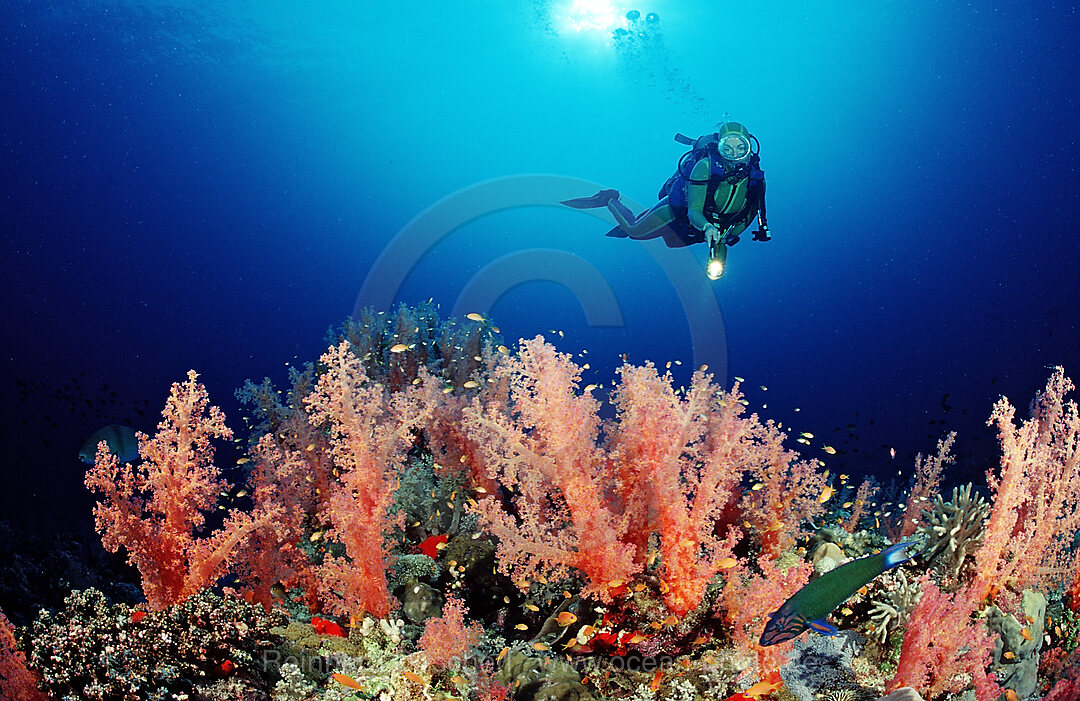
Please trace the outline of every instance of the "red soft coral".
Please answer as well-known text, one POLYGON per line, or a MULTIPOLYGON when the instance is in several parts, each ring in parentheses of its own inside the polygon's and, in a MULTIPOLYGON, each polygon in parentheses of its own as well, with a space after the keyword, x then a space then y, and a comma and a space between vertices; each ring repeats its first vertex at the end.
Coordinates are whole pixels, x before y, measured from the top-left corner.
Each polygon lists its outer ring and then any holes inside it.
POLYGON ((760 637, 770 612, 775 611, 808 582, 813 569, 809 563, 803 562, 785 569, 776 560, 762 555, 757 561, 757 569, 752 571, 748 564, 740 562, 725 576, 726 581, 718 602, 731 634, 733 644, 738 652, 757 658, 758 672, 759 676, 780 668, 785 663, 793 646, 791 642, 768 646, 760 645, 760 637))
POLYGON ((205 524, 205 513, 213 508, 224 484, 213 461, 212 439, 231 438, 232 432, 226 427, 224 416, 218 407, 209 407, 205 387, 196 381, 198 374, 191 370, 185 383, 174 383, 154 437, 138 434, 141 463, 121 465, 104 443, 99 446, 94 466, 86 473, 85 486, 103 494, 103 500, 94 507, 96 525, 106 549, 114 553, 123 546, 128 552, 128 560, 140 571, 144 593, 151 608, 159 609, 182 600, 217 581, 240 555, 247 540, 258 529, 272 526, 278 515, 277 508, 269 506, 249 514, 233 510, 221 528, 207 536, 197 536, 205 524))
POLYGON ((253 467, 248 482, 256 509, 278 507, 279 517, 274 523, 258 530, 252 535, 251 545, 236 568, 241 586, 251 592, 251 599, 269 609, 273 604, 273 588, 279 585, 288 589, 299 587, 305 594, 308 605, 314 610, 318 609, 318 590, 310 557, 298 546, 316 509, 317 499, 316 484, 319 463, 324 462, 321 452, 296 450, 273 434, 264 434, 250 451, 254 458, 253 467))
POLYGON ((700 371, 695 374, 690 388, 681 398, 672 385, 671 374, 660 376, 650 363, 641 368, 625 364, 620 370, 621 380, 612 397, 618 419, 609 426, 607 443, 617 477, 616 485, 629 538, 634 543, 639 559, 644 557, 649 538, 654 530, 660 534, 661 570, 666 589, 665 600, 670 610, 682 616, 699 603, 709 582, 720 569, 720 563, 730 558, 740 532, 732 527, 724 539, 717 536, 716 520, 735 494, 741 472, 752 460, 745 440, 750 430, 749 421, 740 418, 742 406, 711 383, 711 377, 700 371))
MULTIPOLYGON (((825 510, 819 499, 826 486, 825 477, 810 460, 799 460, 799 454, 783 447, 786 436, 772 420, 763 422, 754 414, 749 417, 750 429, 746 449, 751 457, 746 472, 755 486, 740 500, 744 518, 756 533, 764 554, 774 559, 791 546, 802 532, 800 525, 815 518, 825 510)), ((729 401, 741 402, 742 398, 737 384, 729 401)))
POLYGON ((4 614, 0 611, 0 701, 47 701, 48 697, 36 687, 40 676, 26 668, 26 656, 17 649, 13 626, 4 614))
POLYGON ((891 690, 906 686, 917 688, 927 700, 946 693, 957 694, 973 684, 979 701, 988 701, 998 698, 1003 691, 986 671, 995 644, 984 623, 973 618, 982 600, 978 584, 973 584, 953 594, 942 591, 925 575, 921 578, 920 599, 907 621, 900 658, 896 672, 887 688, 891 690))

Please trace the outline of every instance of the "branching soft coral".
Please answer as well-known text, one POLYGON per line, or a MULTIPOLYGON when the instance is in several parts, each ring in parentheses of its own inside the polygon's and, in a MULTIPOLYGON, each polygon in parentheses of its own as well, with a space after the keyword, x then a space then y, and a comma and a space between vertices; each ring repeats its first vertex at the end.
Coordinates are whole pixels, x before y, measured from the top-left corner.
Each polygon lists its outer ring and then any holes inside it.
POLYGON ((994 639, 982 621, 972 618, 983 600, 976 584, 952 594, 942 591, 924 575, 921 579, 921 596, 907 622, 898 667, 887 688, 891 690, 906 686, 916 688, 929 700, 945 694, 957 694, 973 684, 978 701, 990 701, 998 698, 1002 690, 986 671, 994 648, 994 639))
POLYGON ((446 668, 455 663, 463 661, 470 649, 479 642, 483 634, 483 627, 478 621, 466 626, 465 619, 468 610, 460 600, 450 597, 444 605, 441 617, 428 619, 418 644, 429 664, 437 668, 446 668))
POLYGON ((754 657, 758 665, 758 674, 763 675, 778 669, 786 662, 792 647, 791 641, 763 647, 759 640, 769 613, 776 610, 807 583, 814 568, 809 563, 803 562, 784 568, 779 561, 763 555, 758 558, 756 571, 751 569, 748 563, 740 562, 725 576, 726 581, 718 602, 736 650, 745 655, 754 657))
POLYGON ((499 538, 499 567, 519 582, 564 575, 572 568, 586 577, 585 593, 609 598, 608 585, 622 583, 647 566, 650 538, 659 535, 662 588, 668 608, 681 616, 700 604, 708 582, 728 563, 740 532, 718 522, 746 473, 764 485, 742 501, 746 518, 761 536, 764 554, 773 558, 792 541, 801 521, 823 510, 816 498, 824 486, 824 477, 782 445, 784 436, 771 423, 761 424, 756 415, 745 417, 738 387, 726 394, 702 370, 695 374, 689 391, 674 390, 670 375, 659 376, 654 366, 624 366, 612 397, 617 416, 605 427, 605 444, 598 445, 598 402, 579 388, 580 368, 538 337, 522 343, 518 356, 502 359, 492 380, 507 387, 502 399, 493 391, 467 411, 465 424, 476 444, 482 447, 491 477, 511 491, 513 516, 495 496, 483 500, 479 508, 485 527, 499 538))
POLYGON ((747 439, 753 428, 748 420, 740 418, 742 405, 718 388, 702 370, 695 373, 690 389, 680 398, 673 387, 670 373, 661 377, 650 363, 641 368, 625 364, 620 370, 621 380, 612 397, 618 417, 608 428, 607 443, 617 479, 616 486, 629 539, 634 544, 638 558, 643 558, 653 530, 660 534, 661 566, 666 589, 665 600, 671 611, 682 616, 699 603, 710 580, 718 573, 722 560, 730 558, 740 530, 729 528, 726 539, 716 536, 718 517, 734 495, 741 474, 754 460, 752 445, 747 439))
POLYGON ((205 524, 205 513, 213 508, 224 483, 213 461, 212 439, 232 438, 219 407, 208 407, 208 396, 195 371, 189 371, 187 381, 173 384, 154 438, 138 433, 141 463, 121 465, 104 443, 99 445, 95 465, 86 473, 85 486, 104 495, 93 511, 105 548, 112 552, 126 548, 129 562, 139 570, 149 606, 156 610, 183 600, 218 580, 239 556, 251 534, 261 527, 272 527, 279 513, 272 505, 249 514, 233 510, 221 528, 206 536, 199 535, 205 524))
POLYGON ((634 561, 634 548, 623 539, 625 529, 613 511, 607 487, 612 481, 611 469, 597 445, 599 426, 596 400, 587 393, 578 393, 580 370, 572 361, 539 338, 522 342, 518 354, 499 365, 494 379, 509 388, 503 404, 491 398, 483 406, 478 398, 465 415, 466 426, 483 450, 490 476, 513 490, 512 498, 517 517, 507 513, 494 495, 482 500, 478 509, 487 529, 498 537, 499 569, 519 581, 565 576, 572 567, 587 577, 586 591, 608 599, 608 583, 627 580, 641 568, 634 561))
POLYGON ((271 526, 258 529, 252 536, 251 546, 236 568, 241 584, 252 593, 252 599, 268 609, 273 605, 272 590, 276 584, 287 588, 300 587, 306 594, 308 604, 314 610, 318 610, 317 587, 311 562, 308 556, 299 546, 310 516, 315 513, 316 493, 313 465, 318 464, 320 457, 313 451, 298 451, 284 445, 285 441, 265 433, 250 452, 254 458, 254 466, 248 482, 257 509, 265 505, 280 505, 278 520, 271 526))
POLYGON ((413 438, 412 434, 430 414, 430 405, 423 403, 421 391, 413 386, 391 394, 382 385, 369 381, 360 358, 354 353, 349 341, 330 348, 319 360, 327 370, 319 379, 314 391, 305 400, 312 424, 327 429, 331 440, 330 451, 335 468, 340 474, 340 481, 328 499, 327 512, 333 527, 327 535, 344 545, 347 557, 328 555, 318 570, 320 593, 329 611, 345 615, 359 615, 366 611, 382 618, 389 613, 391 601, 387 586, 386 571, 391 565, 386 536, 401 526, 402 514, 389 514, 399 473, 413 438))
POLYGON ((975 552, 976 578, 983 594, 993 596, 1007 588, 1017 591, 1036 584, 1057 584, 1067 581, 1072 567, 1080 564, 1069 556, 1074 536, 1080 528, 1080 467, 1080 417, 1075 402, 1065 400, 1065 395, 1073 389, 1073 384, 1058 366, 1053 372, 1044 391, 1037 395, 1031 409, 1031 418, 1016 425, 1014 407, 1003 397, 995 406, 988 423, 997 426, 1002 456, 999 472, 988 471, 987 480, 994 498, 982 546, 975 552))
POLYGON ((47 701, 48 697, 36 687, 41 677, 27 668, 25 655, 17 649, 13 626, 4 614, 0 611, 0 700, 37 701, 47 701))
POLYGON ((930 502, 938 493, 944 467, 956 461, 950 453, 956 437, 956 432, 951 432, 937 443, 937 454, 933 456, 920 454, 916 457, 914 481, 910 491, 898 533, 894 534, 893 540, 907 538, 915 533, 922 521, 923 508, 928 508, 930 502))
MULTIPOLYGON (((784 434, 771 419, 762 423, 755 413, 748 420, 748 435, 743 439, 748 445, 746 449, 749 458, 746 468, 754 487, 745 494, 741 502, 743 516, 756 532, 764 554, 774 559, 792 545, 801 532, 799 524, 817 517, 824 509, 819 499, 826 485, 824 474, 818 471, 812 461, 799 459, 798 454, 783 447, 784 434)), ((737 385, 728 400, 738 403, 742 398, 737 385)))

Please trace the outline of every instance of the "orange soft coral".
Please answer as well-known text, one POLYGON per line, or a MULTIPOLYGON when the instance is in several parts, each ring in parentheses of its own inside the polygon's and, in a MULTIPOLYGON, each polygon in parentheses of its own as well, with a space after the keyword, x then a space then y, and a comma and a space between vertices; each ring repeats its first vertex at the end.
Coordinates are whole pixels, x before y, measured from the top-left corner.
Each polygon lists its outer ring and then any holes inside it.
POLYGON ((140 571, 144 593, 151 608, 158 609, 180 601, 214 583, 237 560, 250 536, 260 528, 272 527, 278 514, 275 506, 256 510, 252 515, 233 510, 220 529, 201 538, 195 535, 205 526, 205 513, 213 508, 224 483, 213 461, 212 439, 232 438, 219 407, 208 407, 206 388, 195 380, 199 376, 192 369, 184 383, 174 383, 155 436, 138 434, 141 461, 138 465, 122 464, 104 445, 99 446, 96 461, 85 477, 85 486, 104 495, 94 509, 96 525, 106 549, 115 553, 121 546, 127 550, 129 562, 140 571))

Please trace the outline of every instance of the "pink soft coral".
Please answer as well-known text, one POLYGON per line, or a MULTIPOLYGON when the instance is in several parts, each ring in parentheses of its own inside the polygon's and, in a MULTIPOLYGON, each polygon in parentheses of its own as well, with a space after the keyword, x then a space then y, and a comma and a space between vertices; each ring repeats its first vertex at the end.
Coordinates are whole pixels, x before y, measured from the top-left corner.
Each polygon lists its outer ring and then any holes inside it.
POLYGON ((341 482, 328 497, 326 510, 332 525, 328 535, 344 545, 347 557, 328 555, 317 569, 321 597, 330 612, 346 615, 360 615, 365 612, 384 618, 391 609, 391 598, 387 588, 386 572, 392 562, 385 536, 402 525, 403 514, 390 515, 397 480, 415 431, 430 414, 431 407, 422 400, 421 390, 412 386, 390 395, 384 386, 369 381, 360 358, 355 355, 349 342, 344 341, 328 350, 319 360, 326 368, 314 390, 305 400, 312 424, 329 430, 330 452, 341 482))
POLYGON ((1076 496, 1080 491, 1080 414, 1075 403, 1064 398, 1074 387, 1059 366, 1053 372, 1044 391, 1038 394, 1032 405, 1031 418, 1015 425, 1015 408, 1004 397, 996 404, 988 423, 997 427, 1001 449, 1001 463, 999 472, 988 471, 987 480, 994 498, 983 543, 975 555, 977 580, 983 595, 994 596, 1007 588, 1018 592, 1028 586, 1066 583, 1080 561, 1072 558, 1070 551, 1074 536, 1080 528, 1080 501, 1076 496))
POLYGON ((224 484, 214 463, 211 439, 232 438, 219 407, 209 407, 205 387, 196 381, 197 373, 189 371, 186 382, 173 384, 154 438, 138 433, 141 463, 122 465, 103 443, 99 447, 94 466, 86 473, 85 486, 103 494, 103 500, 94 507, 96 525, 106 549, 115 553, 121 546, 128 551, 128 560, 140 571, 144 593, 151 608, 159 609, 182 600, 217 581, 240 555, 248 538, 259 528, 272 527, 279 512, 271 506, 249 514, 233 510, 219 530, 200 538, 196 534, 205 526, 205 513, 213 508, 224 484))
POLYGON ((599 445, 598 401, 579 388, 581 368, 538 337, 521 343, 519 353, 498 364, 493 380, 506 388, 502 396, 492 391, 466 411, 466 426, 474 442, 483 449, 490 476, 510 490, 513 516, 494 495, 481 501, 480 511, 485 527, 499 538, 499 566, 522 584, 540 576, 559 577, 574 569, 585 576, 585 592, 608 600, 614 590, 647 566, 650 538, 659 535, 661 586, 668 608, 681 616, 698 605, 711 578, 734 561, 731 554, 740 532, 721 521, 722 512, 734 502, 740 480, 747 473, 764 486, 742 500, 745 518, 754 527, 769 558, 791 543, 801 521, 822 511, 816 498, 825 482, 812 465, 782 447, 783 435, 770 423, 761 424, 756 415, 744 417, 741 393, 721 391, 702 370, 695 374, 689 390, 674 389, 670 375, 660 376, 652 365, 621 367, 621 379, 612 396, 617 416, 604 427, 605 441, 599 445))
POLYGON ((497 367, 494 379, 509 388, 503 404, 493 399, 483 406, 479 400, 466 413, 466 425, 486 459, 490 477, 513 489, 517 518, 505 511, 495 495, 482 500, 479 509, 486 528, 498 537, 499 568, 520 582, 541 576, 562 577, 572 568, 583 572, 588 580, 585 591, 608 599, 608 584, 627 580, 641 568, 634 560, 634 548, 624 540, 625 527, 612 509, 609 488, 614 476, 597 443, 599 424, 596 401, 589 393, 579 393, 580 368, 540 338, 522 342, 518 356, 507 359, 497 367))
POLYGON ((465 616, 469 611, 459 599, 449 597, 444 605, 441 617, 428 619, 418 644, 429 664, 437 668, 445 668, 456 662, 462 661, 471 648, 479 642, 483 633, 483 626, 479 623, 465 624, 465 616))

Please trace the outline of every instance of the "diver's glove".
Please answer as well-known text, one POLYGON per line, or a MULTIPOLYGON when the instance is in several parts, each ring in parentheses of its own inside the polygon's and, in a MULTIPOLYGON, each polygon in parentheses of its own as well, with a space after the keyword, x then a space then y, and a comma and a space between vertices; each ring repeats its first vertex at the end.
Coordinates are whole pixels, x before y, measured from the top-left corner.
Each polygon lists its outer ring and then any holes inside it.
POLYGON ((761 228, 753 232, 753 241, 767 241, 771 240, 771 235, 766 225, 761 227, 761 228))
POLYGON ((703 230, 705 241, 711 251, 722 239, 721 234, 717 227, 711 224, 707 224, 703 230))

